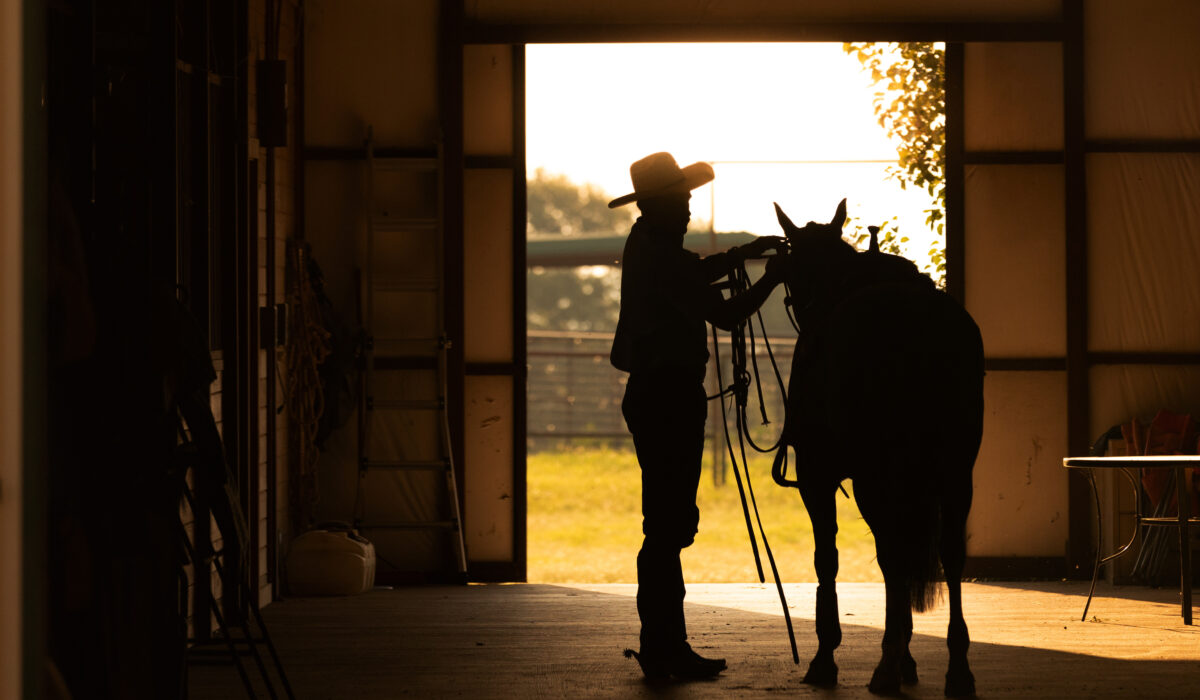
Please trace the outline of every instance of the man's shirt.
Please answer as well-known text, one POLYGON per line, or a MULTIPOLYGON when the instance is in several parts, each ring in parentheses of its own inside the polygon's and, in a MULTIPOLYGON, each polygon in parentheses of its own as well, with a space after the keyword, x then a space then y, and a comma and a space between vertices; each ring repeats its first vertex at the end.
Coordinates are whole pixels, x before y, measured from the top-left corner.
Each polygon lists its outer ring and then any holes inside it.
POLYGON ((632 227, 623 251, 620 314, 610 358, 614 367, 634 374, 663 371, 681 371, 702 377, 709 355, 707 347, 707 327, 703 312, 705 296, 720 293, 703 279, 699 255, 685 249, 669 235, 661 235, 640 218, 632 227))

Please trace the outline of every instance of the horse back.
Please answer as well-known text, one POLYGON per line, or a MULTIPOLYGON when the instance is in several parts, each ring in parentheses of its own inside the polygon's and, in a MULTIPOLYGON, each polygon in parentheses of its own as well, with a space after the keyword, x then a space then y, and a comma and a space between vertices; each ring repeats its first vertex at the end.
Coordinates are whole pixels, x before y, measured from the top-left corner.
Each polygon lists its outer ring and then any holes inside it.
POLYGON ((831 305, 823 321, 801 335, 792 361, 785 440, 818 459, 837 464, 840 478, 854 478, 865 470, 890 469, 902 480, 915 463, 936 464, 936 468, 921 467, 921 476, 941 479, 939 472, 971 470, 982 433, 983 399, 983 350, 979 328, 959 303, 930 284, 915 284, 903 279, 886 279, 881 282, 862 285, 831 305))

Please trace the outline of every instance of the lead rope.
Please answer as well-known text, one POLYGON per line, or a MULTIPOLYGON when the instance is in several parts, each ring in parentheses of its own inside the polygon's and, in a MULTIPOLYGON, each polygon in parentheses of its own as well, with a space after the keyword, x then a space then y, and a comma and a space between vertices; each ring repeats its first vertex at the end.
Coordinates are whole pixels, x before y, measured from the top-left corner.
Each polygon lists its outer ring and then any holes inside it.
MULTIPOLYGON (((746 368, 746 326, 749 325, 751 353, 755 352, 753 321, 741 321, 731 332, 731 352, 733 383, 714 397, 721 401, 723 429, 735 479, 737 484, 760 583, 766 583, 750 516, 750 506, 754 511, 754 516, 773 575, 788 633, 794 664, 800 664, 792 621, 778 569, 764 529, 753 491, 745 448, 747 441, 756 451, 767 452, 776 449, 786 453, 781 434, 772 448, 763 449, 756 445, 750 437, 746 417, 750 374, 746 368), (728 427, 724 398, 725 394, 732 394, 735 401, 735 422, 738 434, 742 468, 745 472, 745 490, 742 482, 728 427), (748 504, 746 496, 747 491, 750 497, 748 504)), ((750 286, 744 262, 739 262, 730 272, 729 287, 733 295, 745 292, 750 286)), ((771 351, 760 312, 756 312, 765 345, 786 403, 786 395, 780 373, 771 351)), ((763 424, 768 424, 756 357, 752 354, 752 363, 763 424)), ((714 355, 717 368, 718 386, 723 386, 717 334, 713 326, 714 355)))

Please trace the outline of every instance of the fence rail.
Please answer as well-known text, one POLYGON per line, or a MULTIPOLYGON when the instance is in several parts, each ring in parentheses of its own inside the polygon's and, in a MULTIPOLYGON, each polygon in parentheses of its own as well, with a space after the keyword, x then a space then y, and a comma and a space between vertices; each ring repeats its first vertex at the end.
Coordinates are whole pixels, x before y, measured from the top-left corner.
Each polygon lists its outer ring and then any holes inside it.
MULTIPOLYGON (((591 332, 531 331, 527 335, 528 376, 527 393, 527 436, 530 450, 549 449, 568 443, 591 442, 628 445, 628 436, 620 408, 627 376, 608 362, 613 333, 591 332)), ((782 394, 770 365, 766 344, 758 340, 754 353, 762 376, 762 390, 770 424, 761 427, 757 404, 757 391, 751 390, 749 418, 752 436, 760 444, 772 444, 782 426, 783 410, 782 394)), ((711 401, 706 436, 715 462, 723 465, 725 456, 718 401, 711 401)), ((789 370, 795 338, 768 338, 771 350, 785 380, 789 370)), ((727 385, 731 380, 730 343, 728 336, 720 338, 721 376, 727 385)), ((710 359, 706 382, 711 396, 718 392, 714 361, 710 359)))

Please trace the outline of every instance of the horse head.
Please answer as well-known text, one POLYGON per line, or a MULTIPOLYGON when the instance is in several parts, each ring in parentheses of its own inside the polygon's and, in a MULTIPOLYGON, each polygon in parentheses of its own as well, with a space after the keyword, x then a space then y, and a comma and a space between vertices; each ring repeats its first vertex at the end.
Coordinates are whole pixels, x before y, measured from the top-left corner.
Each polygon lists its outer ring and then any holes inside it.
POLYGON ((810 221, 803 227, 796 226, 776 202, 775 207, 777 217, 789 244, 787 279, 793 294, 801 298, 814 296, 824 287, 839 278, 848 265, 852 265, 856 250, 842 238, 842 229, 846 220, 846 200, 842 199, 838 205, 832 220, 826 224, 810 221))

